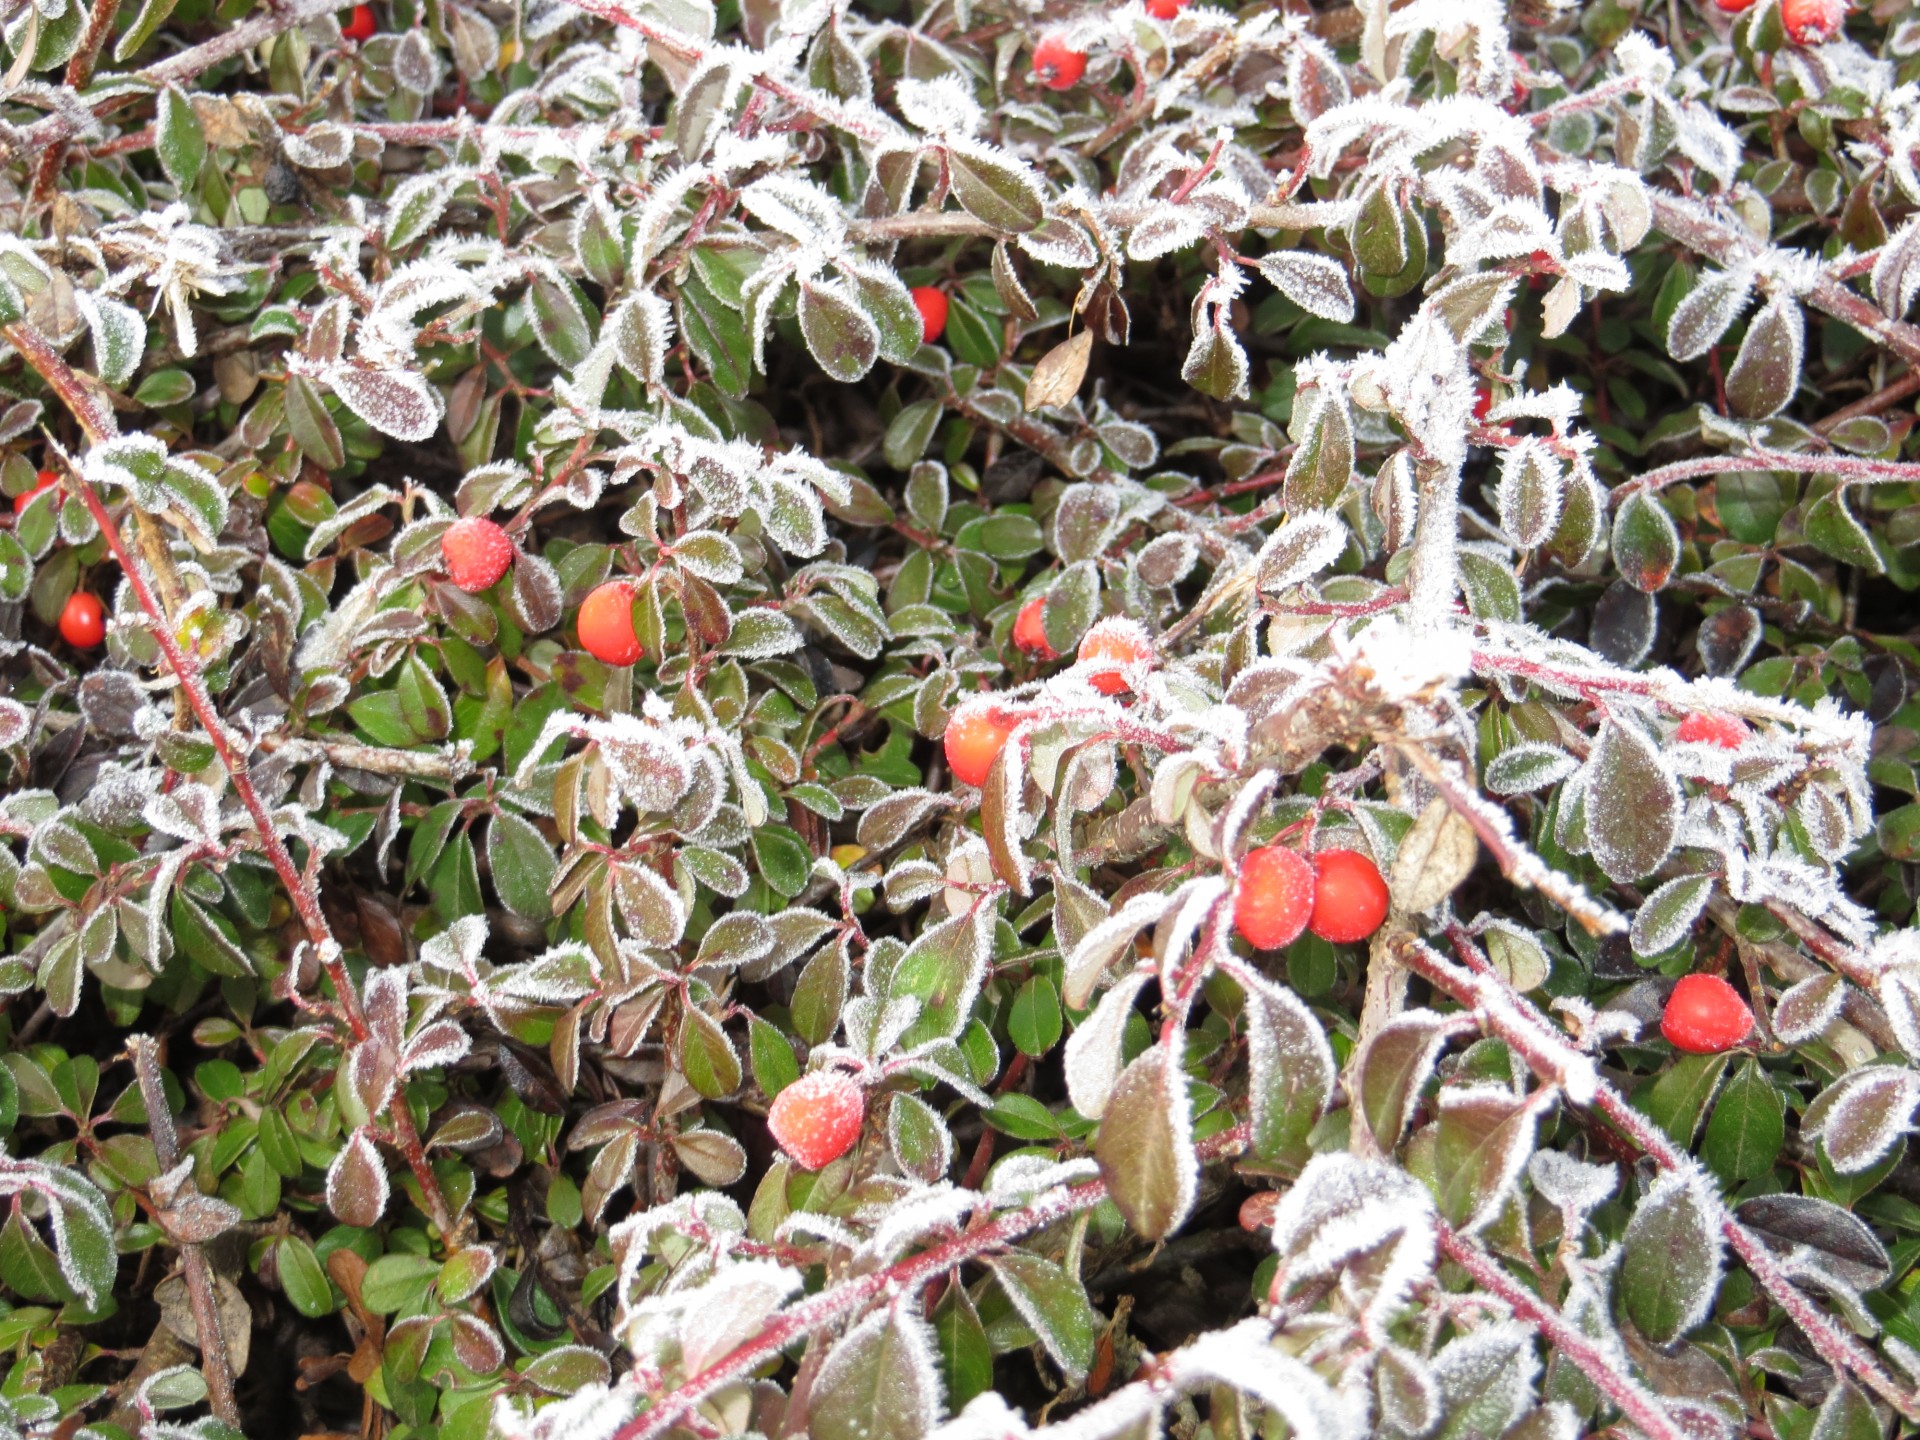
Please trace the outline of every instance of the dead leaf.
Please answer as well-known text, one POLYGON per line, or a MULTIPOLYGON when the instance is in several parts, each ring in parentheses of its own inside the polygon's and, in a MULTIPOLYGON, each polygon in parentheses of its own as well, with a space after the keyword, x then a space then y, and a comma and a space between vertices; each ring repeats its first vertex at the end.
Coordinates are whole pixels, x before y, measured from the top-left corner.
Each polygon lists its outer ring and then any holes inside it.
POLYGON ((1065 404, 1074 397, 1084 378, 1089 363, 1092 345, 1092 333, 1085 330, 1055 347, 1036 365, 1025 391, 1024 402, 1027 411, 1032 412, 1045 407, 1065 404))

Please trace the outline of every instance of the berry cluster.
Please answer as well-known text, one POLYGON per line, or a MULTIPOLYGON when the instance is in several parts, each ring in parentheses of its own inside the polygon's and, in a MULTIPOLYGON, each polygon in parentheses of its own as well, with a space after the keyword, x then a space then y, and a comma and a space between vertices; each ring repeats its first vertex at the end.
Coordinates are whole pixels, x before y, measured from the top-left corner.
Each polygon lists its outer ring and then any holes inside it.
POLYGON ((1309 860, 1285 845, 1271 845, 1250 851, 1242 860, 1234 905, 1234 928, 1259 950, 1288 946, 1307 930, 1332 943, 1351 943, 1370 937, 1384 921, 1390 905, 1390 892, 1375 863, 1366 855, 1345 848, 1320 851, 1309 860))

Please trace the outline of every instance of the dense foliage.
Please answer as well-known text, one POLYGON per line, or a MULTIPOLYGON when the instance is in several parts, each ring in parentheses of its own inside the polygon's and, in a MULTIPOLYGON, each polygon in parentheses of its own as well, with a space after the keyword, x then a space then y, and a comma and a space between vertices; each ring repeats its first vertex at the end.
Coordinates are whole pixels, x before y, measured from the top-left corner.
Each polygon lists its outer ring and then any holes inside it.
POLYGON ((1920 1100, 1920 653, 1910 597, 1920 584, 1920 327, 1920 8, 1814 0, 1364 0, 1354 8, 1005 0, 379 0, 6 0, 0 119, 0 748, 0 1193, 0 1435, 909 1440, 1507 1436, 1863 1440, 1920 1422, 1920 1177, 1904 1139, 1920 1100))

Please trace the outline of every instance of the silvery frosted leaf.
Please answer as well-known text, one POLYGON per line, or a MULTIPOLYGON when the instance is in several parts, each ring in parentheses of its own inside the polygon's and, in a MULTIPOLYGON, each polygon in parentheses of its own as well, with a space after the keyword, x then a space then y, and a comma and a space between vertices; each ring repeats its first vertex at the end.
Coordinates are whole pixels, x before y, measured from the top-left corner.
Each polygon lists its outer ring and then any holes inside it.
POLYGON ((1263 593, 1276 595, 1292 586, 1317 576, 1337 559, 1346 547, 1349 536, 1345 523, 1333 511, 1319 510, 1293 516, 1274 531, 1257 558, 1256 584, 1263 593))
POLYGON ((1419 1094, 1431 1074, 1451 1026, 1446 1018, 1426 1008, 1403 1012, 1381 1027, 1350 1063, 1348 1089, 1356 1107, 1381 1151, 1390 1152, 1398 1145, 1419 1094))
POLYGON ((1560 747, 1540 742, 1523 741, 1502 751, 1488 764, 1483 779, 1487 789, 1497 795, 1515 795, 1536 791, 1563 780, 1578 768, 1578 761, 1568 752, 1560 747))
POLYGON ((1182 378, 1202 393, 1216 400, 1246 399, 1247 395, 1248 362, 1245 352, 1232 328, 1222 320, 1197 325, 1182 370, 1182 378))
POLYGON ((1611 719, 1604 721, 1586 769, 1586 830, 1592 853, 1609 879, 1627 883, 1656 871, 1673 847, 1680 819, 1681 799, 1678 782, 1653 743, 1638 727, 1611 719))
POLYGON ((809 1433, 819 1440, 919 1440, 936 1426, 944 1409, 944 1394, 930 1329, 909 1304, 896 1304, 868 1318, 846 1335, 831 1351, 816 1377, 808 1420, 809 1433))
POLYGON ((329 369, 325 377, 328 384, 352 412, 379 431, 401 441, 419 442, 432 438, 446 410, 442 397, 421 375, 409 370, 369 370, 342 363, 329 369))
POLYGON ((1141 990, 1152 977, 1149 971, 1137 970, 1124 976, 1102 995, 1090 1014, 1075 1027, 1065 1046, 1063 1061, 1069 1097, 1076 1111, 1092 1120, 1102 1117, 1123 1064, 1122 1045, 1125 1028, 1141 990))
POLYGON ((364 1228, 374 1225, 385 1211, 389 1197, 389 1183, 385 1166, 365 1130, 356 1130, 339 1151, 329 1168, 326 1179, 326 1194, 329 1211, 344 1224, 364 1228))
POLYGON ((1559 520, 1565 482, 1563 468, 1545 447, 1530 437, 1504 454, 1496 496, 1501 525, 1521 549, 1532 549, 1550 539, 1559 520))
POLYGON ((1616 1282, 1624 1309, 1641 1333, 1657 1345, 1666 1345, 1699 1324, 1710 1311, 1722 1277, 1723 1247, 1718 1200, 1706 1193, 1707 1182, 1697 1174, 1670 1172, 1661 1175, 1635 1210, 1622 1239, 1623 1254, 1616 1282))
POLYGON ((1353 1409, 1316 1370, 1272 1344, 1270 1326, 1257 1319, 1202 1336, 1169 1359, 1173 1377, 1185 1388, 1198 1388, 1202 1383, 1236 1389, 1284 1419, 1293 1435, 1321 1440, 1361 1440, 1353 1409))
POLYGON ((1801 1131, 1808 1139, 1819 1138, 1836 1173, 1856 1174, 1879 1161, 1910 1126, 1915 1105, 1920 1102, 1920 1074, 1894 1065, 1870 1065, 1843 1075, 1811 1102, 1802 1118, 1801 1131))
POLYGON ((1159 1240, 1179 1228, 1191 1212, 1198 1190, 1199 1168, 1193 1147, 1191 1110, 1184 1072, 1164 1045, 1155 1045, 1133 1059, 1114 1084, 1094 1149, 1111 1198, 1134 1231, 1146 1240, 1159 1240))
POLYGON ((1443 1415, 1473 1417, 1475 1432, 1499 1436, 1533 1404, 1540 1365, 1530 1330, 1512 1320, 1484 1325, 1445 1344, 1433 1358, 1433 1372, 1441 1390, 1443 1415))
POLYGON ((1256 262, 1262 274, 1290 301, 1309 314, 1340 323, 1350 323, 1355 313, 1354 296, 1344 268, 1332 257, 1311 252, 1294 250, 1276 252, 1262 257, 1256 262))
POLYGON ((1910 219, 1882 245, 1871 272, 1871 287, 1876 303, 1893 318, 1901 318, 1911 308, 1916 294, 1920 294, 1920 219, 1910 219))
POLYGON ((1270 983, 1259 983, 1251 973, 1242 978, 1248 997, 1244 1021, 1249 1056, 1249 1091, 1252 1127, 1250 1139, 1254 1153, 1264 1158, 1287 1156, 1303 1143, 1331 1099, 1337 1075, 1333 1054, 1320 1022, 1290 988, 1270 983))
POLYGON ((1014 1250, 990 1262, 997 1281, 1022 1318, 1038 1336, 1051 1357, 1071 1379, 1084 1376, 1094 1360, 1102 1322, 1090 1304, 1080 1280, 1049 1260, 1027 1252, 1014 1250))
POLYGON ((1712 895, 1715 877, 1703 874, 1680 877, 1664 883, 1647 896, 1636 915, 1630 933, 1630 941, 1635 954, 1645 956, 1661 954, 1680 942, 1690 931, 1712 895))
POLYGON ((1710 272, 1702 277, 1691 291, 1676 306, 1669 324, 1668 349, 1674 359, 1682 361, 1697 359, 1718 343, 1746 307, 1752 291, 1752 274, 1744 269, 1728 272, 1710 272))
POLYGON ((1364 1160, 1340 1150, 1314 1156, 1275 1210, 1272 1237, 1289 1290, 1295 1291, 1344 1272, 1346 1293, 1369 1315, 1392 1314, 1415 1286, 1432 1276, 1436 1255, 1433 1202, 1428 1189, 1404 1170, 1387 1162, 1364 1160))
POLYGON ((1749 419, 1761 419, 1775 414, 1790 402, 1799 384, 1805 346, 1804 317, 1798 302, 1785 294, 1774 294, 1749 326, 1738 353, 1724 380, 1728 404, 1736 415, 1749 419))

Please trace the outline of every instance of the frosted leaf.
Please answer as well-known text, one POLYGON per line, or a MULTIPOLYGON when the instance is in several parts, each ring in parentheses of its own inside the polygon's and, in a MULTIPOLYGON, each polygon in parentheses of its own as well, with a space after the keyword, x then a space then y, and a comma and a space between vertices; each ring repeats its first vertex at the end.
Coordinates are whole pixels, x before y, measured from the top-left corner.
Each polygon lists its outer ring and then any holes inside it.
POLYGON ((1528 1173, 1536 1192, 1569 1217, 1569 1230, 1576 1228, 1572 1222, 1585 1216, 1611 1198, 1618 1186, 1619 1180, 1617 1167, 1583 1162, 1557 1150, 1545 1149, 1535 1153, 1529 1162, 1528 1173))
MULTIPOLYGON (((1775 1034, 1785 1044, 1798 1045, 1819 1037, 1838 1015, 1847 995, 1846 983, 1838 974, 1816 974, 1791 986, 1776 1002, 1772 1017, 1775 1034)), ((1897 1002, 1890 993, 1890 976, 1880 980, 1880 995, 1898 1039, 1911 1056, 1915 1053, 1908 1040, 1920 1041, 1920 1029, 1915 1028, 1914 979, 1909 977, 1899 988, 1903 998, 1897 1002)))
POLYGON ((386 1168, 365 1129, 357 1129, 333 1159, 326 1176, 326 1197, 329 1210, 344 1224, 361 1228, 372 1227, 385 1212, 390 1192, 386 1168))
POLYGON ((1732 271, 1711 272, 1703 277, 1675 308, 1669 324, 1668 349, 1674 359, 1684 361, 1697 359, 1714 346, 1744 311, 1752 292, 1753 277, 1750 270, 1744 268, 1732 271))
POLYGON ((1196 1390, 1203 1385, 1232 1387, 1284 1418, 1295 1435, 1323 1440, 1357 1440, 1364 1433, 1353 1412, 1317 1372, 1271 1343, 1272 1323, 1258 1318, 1201 1337, 1169 1358, 1174 1383, 1196 1390))
POLYGON ((1549 1085, 1522 1101, 1506 1083, 1444 1086, 1438 1094, 1441 1209, 1465 1234, 1478 1232, 1498 1218, 1533 1151, 1540 1115, 1557 1102, 1557 1091, 1549 1085))
POLYGON ((1911 1125, 1913 1109, 1920 1100, 1920 1074, 1897 1066, 1870 1065, 1844 1075, 1815 1098, 1802 1117, 1801 1132, 1807 1139, 1819 1138, 1836 1173, 1856 1174, 1879 1161, 1911 1125))
POLYGON ((1570 753, 1559 747, 1540 742, 1521 742, 1500 752, 1487 767, 1484 777, 1485 786, 1491 793, 1506 796, 1535 792, 1564 780, 1578 768, 1578 762, 1570 753))
POLYGON ((1173 904, 1173 896, 1148 893, 1132 896, 1120 910, 1091 929, 1067 959, 1062 985, 1062 998, 1070 1009, 1079 1010, 1087 1005, 1101 977, 1112 964, 1131 949, 1135 935, 1146 926, 1157 922, 1173 904))
POLYGON ((171 792, 153 795, 146 800, 142 814, 147 823, 155 829, 188 843, 217 843, 220 831, 220 809, 218 796, 208 787, 194 781, 176 786, 171 792))
POLYGON ((939 1422, 945 1399, 930 1329, 910 1303, 900 1303, 872 1316, 853 1329, 833 1348, 814 1379, 808 1431, 821 1440, 919 1440, 939 1422))
POLYGON ((1405 1171, 1384 1162, 1363 1160, 1347 1152, 1328 1152, 1313 1158, 1277 1207, 1272 1235, 1287 1292, 1340 1273, 1342 1290, 1363 1310, 1363 1321, 1374 1334, 1404 1304, 1412 1289, 1432 1274, 1436 1251, 1432 1196, 1425 1186, 1405 1171))
POLYGON ((688 1374, 697 1373, 758 1334, 768 1320, 801 1289, 801 1276, 789 1267, 768 1260, 748 1259, 725 1264, 686 1304, 680 1326, 683 1363, 688 1374))
POLYGON ((1617 1286, 1627 1315, 1648 1340, 1665 1346, 1702 1322, 1710 1311, 1722 1277, 1724 1239, 1721 1233, 1722 1210, 1707 1181, 1696 1171, 1663 1172, 1635 1210, 1623 1236, 1617 1286))
POLYGON ((1064 1067, 1069 1096, 1075 1110, 1092 1120, 1102 1117, 1122 1064, 1121 1046, 1126 1024, 1133 1011, 1134 1002, 1152 974, 1138 969, 1124 976, 1101 997, 1091 1014, 1075 1028, 1064 1049, 1064 1067))
POLYGON ((1871 271, 1871 287, 1876 303, 1891 316, 1897 319, 1905 315, 1920 292, 1920 218, 1908 220, 1882 247, 1871 271))
POLYGON ((960 74, 951 72, 930 80, 903 77, 896 87, 895 98, 901 114, 909 123, 933 135, 959 134, 970 135, 978 133, 985 123, 984 113, 960 74))
POLYGON ((406 1044, 401 1054, 401 1071, 407 1073, 454 1064, 465 1057, 471 1049, 471 1040, 464 1030, 452 1020, 442 1020, 424 1027, 406 1044))
POLYGON ((1448 246, 1447 257, 1450 264, 1464 266, 1525 256, 1541 250, 1557 256, 1560 247, 1545 213, 1537 204, 1508 200, 1470 229, 1455 237, 1448 246))
POLYGON ((1519 548, 1531 550, 1551 538, 1560 517, 1565 490, 1565 474, 1557 460, 1536 437, 1528 437, 1503 455, 1496 497, 1501 525, 1519 548))
POLYGON ((1297 584, 1316 576, 1337 560, 1346 547, 1349 535, 1346 525, 1334 511, 1316 510, 1294 516, 1274 531, 1256 559, 1258 588, 1264 593, 1276 595, 1297 584))
POLYGON ((1540 1367, 1531 1332, 1517 1321, 1510 1320, 1482 1326, 1449 1342, 1433 1357, 1433 1369, 1443 1397, 1442 1414, 1457 1417, 1469 1413, 1475 1418, 1475 1429, 1485 1434, 1500 1435, 1535 1402, 1535 1383, 1540 1367))
POLYGON ((1682 809, 1678 782, 1651 740, 1636 726, 1609 718, 1604 722, 1585 771, 1587 836, 1594 857, 1607 877, 1617 882, 1630 882, 1655 871, 1672 849, 1682 809))
POLYGON ((444 414, 444 400, 423 376, 409 370, 364 370, 344 363, 329 370, 325 377, 328 384, 354 414, 379 431, 401 441, 420 442, 432 438, 444 414))
POLYGON ((1337 1074, 1333 1053, 1320 1022, 1290 988, 1276 985, 1250 972, 1237 975, 1247 992, 1247 1006, 1244 1021, 1250 1059, 1251 1141, 1256 1155, 1280 1156, 1302 1143, 1332 1096, 1337 1074))
POLYGON ((639 380, 651 385, 662 383, 665 354, 674 333, 671 310, 665 299, 651 290, 642 290, 634 293, 616 309, 607 322, 605 335, 612 340, 619 363, 639 380))
POLYGON ((1688 934, 1712 895, 1715 878, 1711 875, 1689 875, 1665 882, 1646 897, 1634 919, 1630 932, 1630 941, 1635 955, 1654 956, 1669 950, 1688 934))
MULTIPOLYGON (((1885 971, 1878 979, 1876 988, 1896 1038, 1910 1058, 1920 1059, 1920 966, 1902 965, 1885 971)), ((1840 1002, 1837 997, 1833 1002, 1836 1008, 1840 1002)))
POLYGON ((1345 269, 1332 257, 1305 251, 1294 250, 1277 252, 1262 257, 1256 262, 1263 276, 1291 302, 1309 314, 1340 323, 1350 323, 1355 313, 1355 300, 1345 269))

